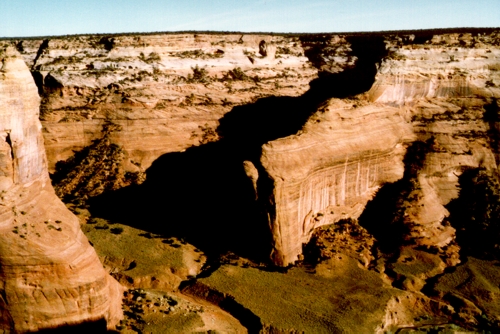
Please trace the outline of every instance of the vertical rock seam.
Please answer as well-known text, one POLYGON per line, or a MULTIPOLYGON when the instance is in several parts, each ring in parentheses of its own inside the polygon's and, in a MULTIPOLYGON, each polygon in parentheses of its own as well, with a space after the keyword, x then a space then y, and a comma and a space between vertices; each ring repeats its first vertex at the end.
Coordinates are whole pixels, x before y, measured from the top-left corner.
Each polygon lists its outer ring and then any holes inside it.
POLYGON ((78 220, 56 196, 49 180, 40 122, 38 118, 40 101, 35 83, 27 67, 16 50, 12 46, 0 50, 0 331, 28 332, 98 321, 106 320, 108 328, 113 328, 122 316, 121 305, 122 287, 105 272, 95 252, 80 229, 78 220))

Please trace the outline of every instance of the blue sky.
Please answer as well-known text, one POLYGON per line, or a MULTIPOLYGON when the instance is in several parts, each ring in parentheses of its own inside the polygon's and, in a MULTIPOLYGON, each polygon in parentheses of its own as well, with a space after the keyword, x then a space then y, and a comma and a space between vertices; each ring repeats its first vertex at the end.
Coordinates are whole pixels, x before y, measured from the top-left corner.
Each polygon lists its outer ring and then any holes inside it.
POLYGON ((42 36, 49 35, 161 31, 200 30, 257 32, 333 32, 366 31, 462 27, 500 27, 500 0, 397 0, 320 0, 316 1, 278 0, 237 1, 219 0, 152 0, 146 1, 128 0, 0 0, 0 37, 42 36))

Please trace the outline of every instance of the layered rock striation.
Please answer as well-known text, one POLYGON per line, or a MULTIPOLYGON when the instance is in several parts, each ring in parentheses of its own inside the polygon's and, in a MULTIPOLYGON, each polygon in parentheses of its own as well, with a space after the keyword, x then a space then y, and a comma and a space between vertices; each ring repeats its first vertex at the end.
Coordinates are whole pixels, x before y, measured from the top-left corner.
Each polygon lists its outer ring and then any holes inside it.
POLYGON ((396 181, 402 177, 404 172, 403 158, 406 144, 414 139, 411 127, 401 116, 398 109, 371 105, 359 100, 343 100, 333 99, 320 109, 308 122, 298 134, 271 142, 263 146, 261 162, 272 182, 270 221, 274 241, 273 260, 278 265, 287 265, 297 260, 302 251, 302 245, 308 242, 314 229, 320 226, 333 223, 341 219, 359 217, 368 201, 383 184, 396 181))
POLYGON ((87 36, 21 41, 16 45, 31 68, 43 97, 41 115, 50 172, 54 170, 56 161, 65 160, 100 137, 103 123, 111 121, 123 129, 111 135, 111 141, 121 146, 127 154, 125 168, 131 172, 144 171, 162 154, 181 151, 194 146, 217 140, 217 136, 210 136, 218 126, 218 120, 236 105, 246 104, 267 96, 299 96, 307 90, 309 82, 317 76, 317 70, 308 61, 298 37, 259 35, 215 34, 160 34, 139 36, 129 35, 109 37, 87 36))
MULTIPOLYGON (((458 176, 467 168, 498 169, 498 116, 488 119, 488 109, 496 113, 500 91, 500 34, 490 29, 485 32, 437 34, 422 32, 415 35, 377 34, 383 50, 368 46, 374 39, 360 40, 363 48, 350 43, 354 39, 345 35, 285 36, 219 34, 185 34, 102 36, 81 36, 16 42, 43 95, 41 119, 48 153, 49 170, 54 171, 57 162, 72 156, 74 151, 91 145, 93 140, 101 138, 120 147, 120 175, 132 172, 141 174, 162 154, 184 150, 219 140, 219 121, 229 113, 234 117, 246 110, 256 113, 268 96, 304 97, 294 100, 315 111, 315 104, 333 96, 343 97, 365 92, 345 101, 332 100, 319 109, 298 134, 277 130, 278 135, 268 134, 257 145, 273 140, 263 146, 260 161, 253 151, 243 153, 241 162, 256 191, 256 199, 264 203, 273 237, 273 258, 276 264, 286 265, 296 260, 314 228, 344 218, 357 218, 381 186, 406 176, 405 203, 398 210, 404 213, 401 219, 408 228, 405 241, 419 246, 443 248, 449 265, 457 262, 457 248, 453 246, 454 230, 447 222, 447 204, 459 195, 458 176), (427 144, 417 171, 405 174, 412 166, 404 164, 404 151, 410 141, 427 144), (103 135, 103 131, 110 122, 122 130, 103 135), (374 53, 384 53, 384 58, 378 63, 374 53), (345 89, 357 83, 363 81, 356 89, 345 89), (311 80, 329 76, 335 80, 311 80), (238 110, 237 105, 250 106, 238 110)), ((255 146, 248 126, 240 132, 238 121, 231 131, 243 133, 240 145, 255 146)), ((250 124, 281 124, 269 122, 260 115, 242 122, 250 124)), ((280 106, 278 98, 266 113, 280 106)))
POLYGON ((388 53, 379 65, 373 86, 356 100, 331 101, 314 115, 297 135, 273 141, 263 146, 261 162, 271 184, 261 188, 261 197, 269 197, 267 209, 274 242, 273 261, 280 265, 287 265, 297 260, 313 229, 321 225, 333 223, 343 218, 356 218, 364 211, 366 203, 374 198, 375 191, 383 184, 394 182, 405 176, 401 196, 406 196, 398 206, 390 209, 403 211, 399 223, 404 225, 401 244, 409 244, 419 247, 438 249, 449 266, 458 263, 458 248, 454 245, 455 231, 447 221, 448 212, 445 206, 459 194, 458 177, 467 168, 497 169, 495 158, 497 148, 490 138, 496 127, 485 115, 500 95, 498 65, 500 61, 499 37, 497 33, 487 34, 452 34, 438 35, 416 43, 414 37, 400 38, 393 35, 384 37, 388 53), (421 160, 416 165, 408 161, 403 165, 404 145, 417 140, 423 151, 418 153, 421 160))
POLYGON ((31 74, 17 51, 12 48, 0 49, 0 195, 0 329, 15 332, 30 332, 38 330, 105 320, 109 328, 113 328, 121 316, 121 286, 105 272, 95 252, 80 229, 78 220, 65 206, 55 194, 49 178, 39 115, 40 99, 31 74))
MULTIPOLYGON (((496 100, 500 95, 499 83, 500 79, 499 66, 500 62, 499 33, 473 35, 465 33, 436 35, 424 44, 392 45, 390 54, 380 67, 375 83, 368 93, 369 101, 399 106, 405 113, 419 141, 426 142, 422 165, 414 174, 416 189, 412 191, 414 202, 405 209, 405 221, 410 230, 407 238, 419 246, 443 248, 456 248, 452 244, 455 237, 455 232, 448 222, 449 213, 445 207, 460 194, 459 177, 466 169, 483 168, 492 171, 499 167, 495 158, 497 150, 493 141, 494 125, 490 121, 491 108, 496 109, 496 100)), ((448 265, 458 263, 458 254, 451 255, 448 250, 448 265)))

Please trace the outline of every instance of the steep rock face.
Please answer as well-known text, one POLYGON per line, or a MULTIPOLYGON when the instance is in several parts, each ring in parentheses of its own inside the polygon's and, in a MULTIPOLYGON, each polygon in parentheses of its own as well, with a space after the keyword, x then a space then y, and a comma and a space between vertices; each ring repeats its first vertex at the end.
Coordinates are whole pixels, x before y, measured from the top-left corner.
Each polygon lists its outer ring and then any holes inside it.
MULTIPOLYGON (((346 36, 325 35, 300 38, 283 36, 200 34, 125 36, 104 37, 84 36, 44 40, 20 41, 16 45, 31 68, 44 96, 41 116, 48 153, 49 169, 53 170, 57 161, 67 159, 75 150, 88 146, 94 139, 102 137, 103 123, 112 122, 123 130, 111 133, 109 141, 123 148, 122 171, 142 172, 160 155, 219 140, 216 129, 220 119, 238 105, 244 105, 266 96, 298 96, 304 93, 320 68, 323 73, 340 74, 361 65, 361 54, 355 54, 346 36)), ((406 222, 411 228, 406 238, 421 246, 447 248, 454 240, 454 231, 446 222, 448 213, 444 206, 458 196, 458 177, 465 167, 497 168, 499 149, 492 132, 498 133, 498 121, 485 119, 485 114, 500 94, 500 34, 492 31, 483 34, 473 33, 409 36, 383 35, 388 53, 379 66, 373 86, 355 104, 372 104, 371 109, 396 110, 413 129, 413 140, 429 143, 422 166, 411 178, 418 188, 408 192, 418 200, 404 208, 406 222)), ((302 184, 303 189, 316 189, 318 182, 333 183, 319 171, 346 148, 319 153, 310 158, 298 140, 296 136, 298 156, 277 157, 273 149, 289 139, 273 141, 264 147, 263 166, 254 160, 244 162, 245 169, 260 199, 272 195, 268 210, 275 240, 275 262, 280 263, 288 252, 296 259, 302 243, 307 241, 311 228, 346 217, 357 217, 379 185, 401 178, 401 170, 386 179, 384 175, 351 203, 350 210, 334 210, 329 219, 322 211, 330 205, 330 197, 303 190, 282 203, 282 191, 259 185, 267 172, 277 188, 282 174, 302 184), (283 239, 292 238, 290 249, 281 251, 283 239), (277 220, 297 227, 287 232, 277 220), (311 211, 322 216, 308 218, 304 220, 311 211)), ((345 175, 357 175, 355 160, 371 160, 369 151, 336 161, 338 172, 353 170, 345 175)), ((457 263, 456 249, 448 263, 457 263)), ((369 145, 370 124, 364 137, 369 145)), ((343 116, 336 123, 345 124, 347 118, 343 116)), ((402 154, 398 154, 397 165, 401 165, 402 154)))
POLYGON ((359 100, 351 101, 332 99, 313 116, 298 134, 271 142, 263 146, 261 162, 272 182, 271 206, 269 218, 274 240, 273 261, 279 265, 287 265, 297 260, 302 251, 302 245, 308 241, 314 229, 322 225, 331 224, 343 218, 356 218, 362 213, 364 206, 382 184, 395 181, 402 177, 404 170, 402 160, 405 152, 404 143, 413 140, 411 128, 400 115, 398 109, 371 105, 359 100))
POLYGON ((9 331, 24 332, 67 325, 72 325, 105 319, 110 327, 114 327, 121 315, 121 287, 104 270, 95 252, 81 231, 77 219, 56 196, 49 180, 40 122, 38 118, 40 100, 32 77, 25 64, 15 49, 7 48, 0 51, 0 134, 1 138, 0 159, 1 168, 0 183, 0 306, 1 318, 0 329, 9 331))
POLYGON ((376 81, 369 92, 370 100, 385 103, 395 103, 400 105, 421 99, 449 99, 455 97, 469 97, 474 96, 491 97, 500 95, 499 82, 500 78, 499 69, 499 61, 500 53, 498 32, 487 36, 475 36, 476 43, 473 47, 451 42, 455 36, 446 35, 438 36, 424 44, 394 45, 390 38, 387 42, 390 52, 389 56, 383 62, 378 72, 376 81))
MULTIPOLYGON (((443 207, 459 195, 458 177, 465 169, 481 167, 492 170, 497 168, 495 157, 497 149, 492 141, 495 125, 488 120, 487 110, 496 107, 496 101, 500 96, 500 47, 500 37, 497 32, 488 35, 454 34, 437 35, 424 44, 392 45, 391 54, 382 64, 377 75, 375 83, 367 95, 372 102, 398 106, 404 111, 412 125, 418 140, 428 143, 421 169, 416 171, 415 178, 418 187, 412 193, 416 199, 412 206, 407 208, 405 221, 411 226, 408 238, 418 245, 441 248, 449 246, 454 239, 454 230, 447 222, 448 211, 443 207)), ((449 264, 457 264, 458 254, 450 255, 449 264)))
POLYGON ((496 169, 495 155, 498 150, 490 137, 496 123, 485 120, 485 112, 500 95, 498 66, 500 62, 499 35, 495 32, 488 35, 450 34, 435 37, 422 44, 413 43, 412 40, 386 36, 385 41, 390 54, 379 65, 374 84, 367 93, 359 96, 361 108, 343 108, 333 113, 328 109, 339 102, 330 102, 330 106, 319 110, 298 135, 264 144, 261 162, 273 185, 261 188, 271 196, 267 209, 274 240, 273 260, 276 264, 286 265, 296 260, 303 244, 309 240, 313 228, 349 217, 357 218, 380 185, 398 180, 403 176, 403 170, 413 166, 402 166, 404 150, 394 151, 396 144, 411 140, 427 142, 419 170, 408 172, 408 185, 415 185, 416 189, 407 189, 406 193, 409 197, 403 206, 405 230, 404 238, 407 243, 423 247, 439 249, 448 266, 458 263, 458 249, 453 243, 456 231, 445 220, 449 214, 444 206, 459 195, 458 177, 465 168, 478 168, 496 169), (398 113, 403 117, 396 120, 387 116, 386 112, 398 113))
POLYGON ((144 171, 162 154, 179 151, 217 139, 213 134, 219 119, 236 105, 249 103, 266 96, 299 96, 308 89, 308 83, 317 76, 317 71, 308 61, 297 37, 258 35, 192 34, 164 34, 162 35, 102 37, 94 36, 84 36, 52 39, 44 41, 24 41, 17 47, 22 49, 22 55, 33 71, 44 97, 42 101, 41 116, 50 171, 54 170, 55 163, 73 155, 73 151, 82 149, 100 137, 103 123, 108 120, 122 127, 122 131, 113 133, 110 140, 121 146, 127 154, 124 164, 126 169, 133 172, 144 171), (264 41, 265 55, 260 53, 259 45, 264 41))

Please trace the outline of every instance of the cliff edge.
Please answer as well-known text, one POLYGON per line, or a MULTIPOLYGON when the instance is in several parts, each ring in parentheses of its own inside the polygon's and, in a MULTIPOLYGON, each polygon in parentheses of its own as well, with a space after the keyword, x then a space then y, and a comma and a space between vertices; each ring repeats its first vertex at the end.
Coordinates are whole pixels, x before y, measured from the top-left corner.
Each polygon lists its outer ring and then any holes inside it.
POLYGON ((35 84, 29 70, 15 49, 8 47, 0 50, 0 231, 0 329, 5 331, 28 332, 105 320, 110 329, 121 319, 121 286, 105 272, 95 252, 80 229, 78 220, 64 205, 56 195, 49 179, 40 122, 38 118, 40 101, 35 84))

